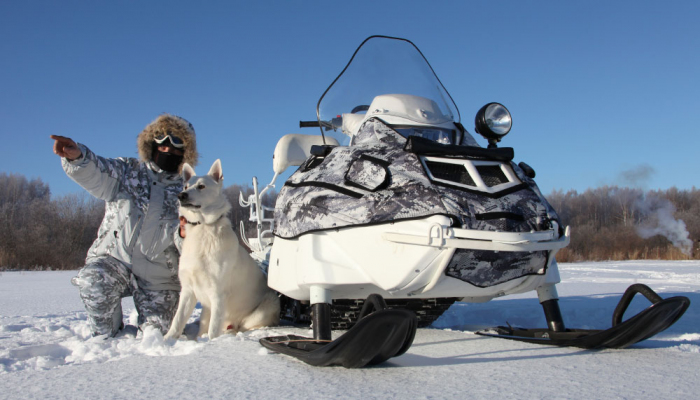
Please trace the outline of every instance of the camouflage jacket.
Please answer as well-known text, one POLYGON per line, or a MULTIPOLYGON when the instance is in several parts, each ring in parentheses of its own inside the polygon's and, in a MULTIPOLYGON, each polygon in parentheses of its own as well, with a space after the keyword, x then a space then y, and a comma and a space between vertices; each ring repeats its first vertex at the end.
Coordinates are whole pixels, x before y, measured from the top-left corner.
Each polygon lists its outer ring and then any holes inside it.
POLYGON ((97 237, 88 252, 87 262, 95 258, 111 256, 130 266, 140 285, 149 290, 179 290, 178 270, 179 250, 183 242, 178 233, 178 203, 177 196, 183 185, 181 175, 165 173, 151 162, 141 162, 134 158, 122 158, 110 159, 97 156, 84 145, 79 144, 82 154, 81 158, 70 162, 63 157, 62 164, 67 175, 94 196, 106 201, 106 210, 97 237))

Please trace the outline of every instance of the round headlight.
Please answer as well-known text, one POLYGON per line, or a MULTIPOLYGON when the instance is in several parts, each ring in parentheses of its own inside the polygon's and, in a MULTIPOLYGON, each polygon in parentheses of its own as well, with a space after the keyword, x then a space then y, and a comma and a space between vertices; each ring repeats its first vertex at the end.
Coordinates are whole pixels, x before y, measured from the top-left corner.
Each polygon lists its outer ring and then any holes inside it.
POLYGON ((497 103, 489 103, 482 107, 477 113, 475 120, 475 131, 490 141, 493 140, 498 141, 507 134, 508 134, 512 126, 512 120, 511 115, 507 108, 501 104, 497 103))

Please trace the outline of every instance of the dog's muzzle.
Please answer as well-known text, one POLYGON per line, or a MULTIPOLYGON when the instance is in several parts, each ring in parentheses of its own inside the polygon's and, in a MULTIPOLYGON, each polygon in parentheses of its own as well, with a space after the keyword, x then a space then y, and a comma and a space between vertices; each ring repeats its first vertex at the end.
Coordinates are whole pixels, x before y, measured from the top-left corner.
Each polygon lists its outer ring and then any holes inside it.
POLYGON ((202 206, 196 205, 195 205, 189 202, 189 197, 187 192, 180 192, 177 197, 180 202, 180 206, 182 207, 191 208, 199 208, 202 206))

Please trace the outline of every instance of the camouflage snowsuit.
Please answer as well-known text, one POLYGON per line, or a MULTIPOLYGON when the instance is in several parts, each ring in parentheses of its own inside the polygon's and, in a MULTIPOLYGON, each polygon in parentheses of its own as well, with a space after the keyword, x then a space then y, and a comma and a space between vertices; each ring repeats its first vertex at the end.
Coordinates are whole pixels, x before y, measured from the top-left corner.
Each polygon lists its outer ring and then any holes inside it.
POLYGON ((87 310, 89 323, 95 334, 115 334, 119 328, 122 320, 121 307, 121 298, 132 296, 139 315, 138 322, 141 327, 145 324, 155 326, 165 333, 168 329, 178 303, 180 287, 178 276, 179 250, 183 242, 178 233, 179 224, 177 195, 182 189, 182 179, 179 174, 164 173, 150 161, 142 162, 133 158, 109 159, 97 156, 84 145, 79 144, 82 154, 81 158, 73 161, 62 159, 62 165, 67 175, 96 197, 106 201, 106 211, 96 239, 89 250, 85 266, 72 282, 79 287, 81 297, 87 310))

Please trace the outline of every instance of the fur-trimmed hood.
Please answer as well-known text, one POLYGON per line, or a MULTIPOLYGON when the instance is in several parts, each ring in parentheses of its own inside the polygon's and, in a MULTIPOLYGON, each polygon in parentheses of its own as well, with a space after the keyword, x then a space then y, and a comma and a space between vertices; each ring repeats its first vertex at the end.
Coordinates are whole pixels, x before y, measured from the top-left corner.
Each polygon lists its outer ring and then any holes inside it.
POLYGON ((178 172, 181 170, 183 164, 187 163, 193 166, 197 164, 199 156, 196 147, 196 138, 193 125, 182 117, 169 114, 160 114, 155 120, 145 127, 143 131, 138 135, 137 142, 139 157, 143 162, 152 161, 152 156, 154 140, 157 134, 170 132, 179 137, 185 142, 183 163, 180 166, 178 172))

